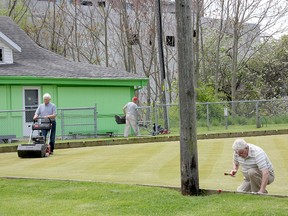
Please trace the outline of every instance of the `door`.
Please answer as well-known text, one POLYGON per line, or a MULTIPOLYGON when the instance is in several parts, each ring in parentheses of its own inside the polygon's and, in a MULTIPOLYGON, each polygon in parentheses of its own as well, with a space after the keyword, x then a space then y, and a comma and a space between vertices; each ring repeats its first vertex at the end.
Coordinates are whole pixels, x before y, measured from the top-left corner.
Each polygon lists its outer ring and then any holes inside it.
POLYGON ((39 104, 39 96, 40 88, 35 88, 24 88, 23 95, 23 100, 24 102, 23 107, 25 111, 24 114, 23 135, 26 136, 30 136, 31 132, 31 125, 33 122, 33 117, 37 108, 39 104))

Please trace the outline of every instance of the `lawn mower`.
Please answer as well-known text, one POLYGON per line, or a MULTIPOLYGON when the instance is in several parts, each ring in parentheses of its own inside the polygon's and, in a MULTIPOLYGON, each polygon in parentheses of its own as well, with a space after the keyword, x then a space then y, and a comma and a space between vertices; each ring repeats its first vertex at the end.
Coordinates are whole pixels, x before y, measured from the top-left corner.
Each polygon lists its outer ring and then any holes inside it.
POLYGON ((43 120, 44 118, 39 117, 35 120, 34 120, 32 125, 30 125, 32 128, 28 144, 19 144, 17 148, 18 157, 25 158, 35 158, 49 156, 50 154, 50 146, 49 146, 51 130, 52 126, 51 120, 52 119, 48 118, 49 122, 44 122, 43 120), (42 130, 48 130, 47 135, 47 137, 42 136, 42 130), (34 131, 38 131, 38 132, 37 136, 34 136, 34 131), (40 121, 42 120, 43 122, 40 121))

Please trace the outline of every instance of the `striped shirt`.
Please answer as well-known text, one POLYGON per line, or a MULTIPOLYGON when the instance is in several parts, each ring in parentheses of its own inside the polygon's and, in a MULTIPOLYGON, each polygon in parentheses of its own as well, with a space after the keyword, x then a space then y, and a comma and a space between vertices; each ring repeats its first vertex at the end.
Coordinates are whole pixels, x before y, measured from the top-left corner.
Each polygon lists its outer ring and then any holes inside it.
POLYGON ((248 154, 247 158, 240 157, 238 154, 234 153, 233 159, 235 164, 240 164, 242 168, 242 172, 247 172, 249 168, 250 169, 253 168, 257 168, 260 170, 268 169, 270 173, 274 175, 274 171, 273 166, 263 149, 257 146, 252 144, 248 144, 249 148, 248 154))

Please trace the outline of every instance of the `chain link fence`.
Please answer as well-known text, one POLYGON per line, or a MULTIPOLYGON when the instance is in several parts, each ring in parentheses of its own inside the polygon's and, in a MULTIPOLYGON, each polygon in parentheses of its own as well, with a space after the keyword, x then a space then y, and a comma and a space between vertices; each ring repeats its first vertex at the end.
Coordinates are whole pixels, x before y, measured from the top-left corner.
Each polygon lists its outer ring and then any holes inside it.
MULTIPOLYGON (((257 128, 272 129, 288 129, 288 99, 284 100, 266 100, 244 101, 222 102, 215 102, 197 103, 197 133, 210 133, 222 131, 230 131, 237 132, 253 130, 257 128)), ((107 136, 123 136, 123 133, 125 125, 120 125, 116 123, 114 114, 99 114, 97 111, 97 106, 93 107, 71 108, 57 109, 57 126, 56 137, 63 139, 94 138, 102 135, 107 136)), ((176 135, 180 134, 179 104, 169 104, 167 105, 156 105, 155 107, 143 106, 138 108, 138 124, 141 136, 150 135, 157 135, 167 132, 176 135)), ((30 136, 31 130, 28 126, 32 124, 35 110, 0 110, 0 141, 7 141, 9 136, 19 139, 30 136)))
POLYGON ((138 119, 136 120, 138 121, 137 124, 139 128, 139 134, 140 136, 151 135, 155 135, 154 132, 155 129, 153 128, 155 127, 153 124, 154 115, 153 110, 154 110, 152 107, 148 106, 142 106, 137 108, 138 119))
MULTIPOLYGON (((253 130, 256 128, 277 129, 288 129, 288 99, 284 100, 266 100, 244 101, 222 102, 215 102, 197 103, 196 107, 197 111, 197 132, 199 133, 216 132, 225 130, 234 131, 253 130)), ((176 105, 159 105, 155 106, 156 111, 155 122, 159 125, 167 125, 170 132, 174 134, 179 134, 179 125, 180 121, 179 116, 179 105, 175 104, 176 105), (165 112, 168 113, 167 118, 165 118, 165 112)))
POLYGON ((97 112, 96 107, 85 107, 83 108, 72 108, 58 109, 57 118, 58 132, 57 134, 61 134, 62 141, 64 139, 75 139, 84 137, 87 138, 93 138, 97 137, 98 132, 97 121, 97 112))
MULTIPOLYGON (((97 111, 96 107, 71 108, 57 109, 57 118, 56 137, 63 139, 74 139, 78 138, 82 136, 87 137, 97 137, 98 133, 98 123, 101 119, 97 118, 97 111)), ((33 122, 33 117, 36 110, 32 109, 27 110, 0 110, 0 141, 5 141, 9 140, 3 138, 8 137, 22 139, 31 135, 32 130, 31 126, 33 122)))

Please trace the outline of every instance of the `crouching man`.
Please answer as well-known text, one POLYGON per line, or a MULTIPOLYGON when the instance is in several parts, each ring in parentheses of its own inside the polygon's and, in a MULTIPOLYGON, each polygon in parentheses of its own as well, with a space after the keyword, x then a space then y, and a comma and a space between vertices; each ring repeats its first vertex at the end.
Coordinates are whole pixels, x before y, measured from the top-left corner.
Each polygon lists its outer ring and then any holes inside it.
POLYGON ((270 184, 274 181, 274 173, 273 166, 263 149, 255 145, 248 143, 243 139, 236 139, 232 147, 234 151, 233 160, 233 168, 230 173, 232 175, 236 174, 240 166, 242 167, 242 171, 244 178, 243 182, 237 189, 237 191, 242 192, 252 192, 261 194, 268 193, 266 186, 270 184))

